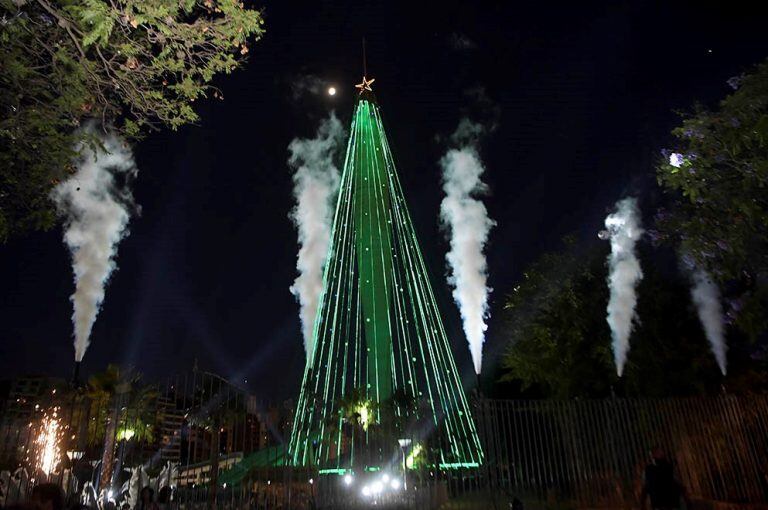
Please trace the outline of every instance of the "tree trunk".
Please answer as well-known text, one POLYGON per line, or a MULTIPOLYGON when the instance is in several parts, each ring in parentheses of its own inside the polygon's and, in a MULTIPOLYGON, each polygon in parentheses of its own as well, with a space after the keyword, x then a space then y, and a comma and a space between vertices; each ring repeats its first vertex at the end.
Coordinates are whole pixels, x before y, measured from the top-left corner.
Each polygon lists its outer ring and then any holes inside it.
POLYGON ((113 473, 115 460, 116 438, 120 411, 124 404, 127 392, 124 384, 118 386, 114 396, 112 397, 113 405, 112 415, 109 420, 105 432, 104 449, 102 459, 102 469, 99 490, 108 491, 112 484, 113 473))
POLYGON ((116 423, 117 421, 114 416, 110 418, 105 431, 104 449, 102 459, 101 468, 102 468, 99 487, 100 490, 107 490, 111 484, 112 473, 114 465, 116 438, 116 423))

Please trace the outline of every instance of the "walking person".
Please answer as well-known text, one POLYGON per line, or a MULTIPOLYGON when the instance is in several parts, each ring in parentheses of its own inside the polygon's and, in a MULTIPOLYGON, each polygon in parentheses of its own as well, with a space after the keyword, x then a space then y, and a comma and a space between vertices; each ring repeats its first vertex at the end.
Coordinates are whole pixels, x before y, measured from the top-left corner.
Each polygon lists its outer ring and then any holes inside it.
POLYGON ((673 465, 664 452, 660 447, 654 447, 651 453, 651 462, 645 467, 642 493, 640 502, 642 510, 646 508, 646 500, 650 498, 650 509, 655 510, 673 510, 683 508, 682 503, 686 496, 682 484, 675 478, 673 465))
POLYGON ((146 486, 140 491, 139 501, 136 508, 138 510, 159 510, 158 505, 154 501, 154 491, 150 486, 146 486))

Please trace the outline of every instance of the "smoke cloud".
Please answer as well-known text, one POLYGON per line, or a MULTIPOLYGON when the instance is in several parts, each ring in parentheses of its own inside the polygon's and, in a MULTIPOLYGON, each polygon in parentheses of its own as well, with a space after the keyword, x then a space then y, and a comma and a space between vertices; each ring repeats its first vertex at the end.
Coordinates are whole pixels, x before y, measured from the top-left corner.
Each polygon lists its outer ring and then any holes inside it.
POLYGON ((320 125, 314 139, 294 139, 289 145, 290 156, 288 162, 295 172, 293 178, 296 204, 290 215, 297 228, 300 248, 297 259, 297 269, 299 274, 290 289, 300 302, 300 315, 305 348, 308 358, 312 355, 313 347, 313 329, 323 282, 323 269, 329 249, 333 208, 332 200, 339 186, 339 171, 334 162, 343 141, 345 133, 341 123, 333 112, 320 125))
POLYGON ((482 366, 482 347, 485 339, 489 289, 487 285, 487 262, 483 252, 490 230, 496 223, 489 218, 484 204, 476 196, 488 191, 481 179, 484 168, 477 149, 479 136, 486 130, 483 126, 463 117, 451 139, 456 148, 450 148, 440 160, 445 197, 441 204, 440 217, 450 242, 450 251, 445 255, 449 268, 448 282, 454 288, 453 296, 460 309, 464 331, 468 341, 475 372, 480 374, 482 366))
POLYGON ((706 271, 696 268, 691 274, 692 285, 691 292, 692 299, 696 307, 698 316, 722 374, 726 375, 726 354, 727 348, 724 336, 724 321, 719 290, 706 271))
POLYGON ((317 95, 323 92, 327 84, 327 81, 313 74, 308 74, 304 75, 297 75, 290 78, 289 84, 292 100, 297 101, 306 95, 317 95))
POLYGON ((105 295, 105 287, 116 265, 114 258, 116 254, 118 244, 128 233, 126 229, 134 203, 128 184, 138 174, 132 153, 126 142, 113 134, 90 127, 85 129, 102 146, 94 147, 92 143, 83 143, 78 147, 80 155, 76 173, 54 189, 53 196, 60 213, 64 218, 64 241, 71 252, 76 292, 70 297, 74 309, 73 313, 75 360, 81 361, 90 342, 90 334, 105 295))
POLYGON ((636 288, 643 276, 641 268, 635 252, 635 246, 643 231, 640 225, 640 220, 636 199, 630 197, 617 202, 616 211, 605 219, 605 225, 610 235, 611 253, 608 259, 609 271, 608 282, 610 294, 607 310, 607 321, 611 330, 615 362, 618 375, 622 376, 629 345, 629 340, 636 318, 635 310, 637 302, 636 288))

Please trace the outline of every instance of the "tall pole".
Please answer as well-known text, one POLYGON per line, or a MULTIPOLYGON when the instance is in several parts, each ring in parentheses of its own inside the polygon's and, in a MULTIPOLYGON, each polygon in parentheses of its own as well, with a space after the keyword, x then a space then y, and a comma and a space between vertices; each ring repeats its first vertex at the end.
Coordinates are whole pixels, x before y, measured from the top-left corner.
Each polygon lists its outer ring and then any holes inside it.
POLYGON ((75 361, 72 378, 72 385, 75 389, 76 388, 80 387, 80 373, 81 361, 75 361))
POLYGON ((403 487, 406 492, 407 492, 407 477, 406 452, 406 448, 404 447, 402 448, 401 448, 403 456, 403 487))

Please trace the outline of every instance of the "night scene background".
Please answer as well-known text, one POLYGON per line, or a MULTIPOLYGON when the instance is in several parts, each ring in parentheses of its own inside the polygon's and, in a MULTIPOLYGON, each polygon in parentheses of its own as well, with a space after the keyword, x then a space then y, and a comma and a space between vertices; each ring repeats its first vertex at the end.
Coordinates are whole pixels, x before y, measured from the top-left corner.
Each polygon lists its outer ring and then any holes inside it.
MULTIPOLYGON (((296 396, 305 361, 297 303, 289 288, 296 275, 297 234, 288 214, 294 204, 287 148, 293 137, 313 137, 320 121, 333 109, 348 130, 362 68, 361 39, 366 38, 368 66, 396 162, 461 373, 471 382, 472 370, 458 312, 445 279, 447 242, 439 227, 438 212, 442 195, 438 162, 461 116, 471 111, 497 127, 481 143, 489 193, 483 199, 495 224, 487 250, 491 298, 485 354, 489 382, 499 376, 492 371, 506 346, 504 304, 527 266, 545 251, 559 248, 563 235, 574 233, 585 243, 597 244, 604 217, 617 200, 632 193, 645 203, 644 222, 650 222, 657 196, 654 169, 680 118, 675 111, 688 111, 696 101, 712 107, 731 90, 726 80, 748 70, 768 55, 764 28, 765 10, 751 3, 691 2, 549 2, 527 3, 443 2, 438 7, 409 2, 290 2, 265 0, 258 5, 264 9, 266 34, 252 47, 245 67, 217 80, 226 98, 199 103, 199 124, 151 133, 135 150, 139 171, 134 193, 141 210, 129 223, 130 235, 119 244, 116 272, 111 277, 82 370, 88 375, 111 362, 133 366, 150 380, 189 370, 194 362, 272 400, 296 396), (482 87, 490 102, 478 108, 468 92, 482 87), (324 92, 331 84, 339 91, 332 97, 324 92)), ((72 269, 59 227, 10 239, 0 250, 0 375, 6 378, 34 372, 68 377, 72 369, 72 269)))
POLYGON ((420 2, 218 0, 0 0, 0 508, 201 509, 316 508, 642 508, 762 509, 768 497, 768 99, 768 7, 751 2, 637 1, 594 2, 420 2))

